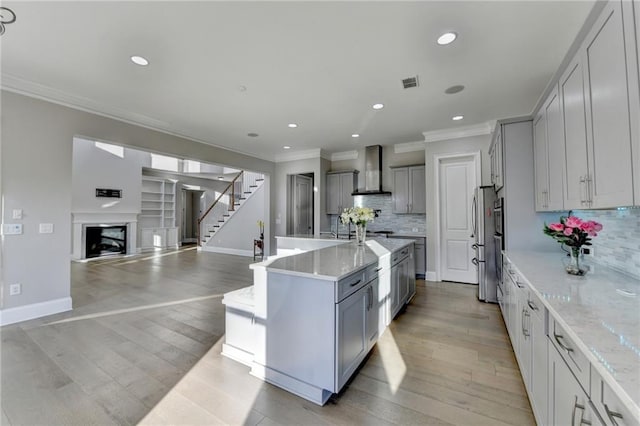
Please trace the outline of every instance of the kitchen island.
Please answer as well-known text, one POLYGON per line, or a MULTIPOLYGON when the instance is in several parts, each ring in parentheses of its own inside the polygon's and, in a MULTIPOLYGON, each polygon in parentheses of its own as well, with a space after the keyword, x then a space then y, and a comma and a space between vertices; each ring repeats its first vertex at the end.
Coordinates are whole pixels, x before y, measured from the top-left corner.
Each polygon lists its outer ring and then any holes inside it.
POLYGON ((253 301, 249 295, 250 291, 242 289, 225 295, 223 302, 227 307, 226 343, 223 347, 223 354, 251 367, 251 374, 320 405, 324 404, 333 393, 338 393, 366 356, 390 322, 415 293, 415 277, 413 253, 413 241, 380 238, 368 240, 363 247, 352 241, 335 240, 335 245, 272 258, 250 266, 254 269, 253 301))

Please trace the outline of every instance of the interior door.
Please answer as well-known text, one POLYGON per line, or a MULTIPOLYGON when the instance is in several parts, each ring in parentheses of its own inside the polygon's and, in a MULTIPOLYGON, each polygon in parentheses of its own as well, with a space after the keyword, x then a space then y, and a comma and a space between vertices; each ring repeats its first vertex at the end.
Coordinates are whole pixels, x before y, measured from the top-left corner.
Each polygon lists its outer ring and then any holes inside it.
POLYGON ((478 284, 477 267, 472 262, 474 251, 472 247, 474 240, 472 228, 472 202, 474 189, 476 185, 476 174, 474 157, 470 156, 442 160, 439 164, 439 186, 441 241, 440 240, 441 280, 478 284))
POLYGON ((311 178, 303 175, 296 175, 294 178, 294 198, 293 202, 294 208, 294 234, 299 235, 308 235, 312 234, 313 214, 313 182, 311 178))

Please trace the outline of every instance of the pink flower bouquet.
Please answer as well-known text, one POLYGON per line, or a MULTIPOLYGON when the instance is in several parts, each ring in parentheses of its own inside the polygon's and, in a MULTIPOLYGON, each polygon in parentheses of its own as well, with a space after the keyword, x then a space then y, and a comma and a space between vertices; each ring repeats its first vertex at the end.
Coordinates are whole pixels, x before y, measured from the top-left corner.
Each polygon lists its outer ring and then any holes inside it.
POLYGON ((567 267, 567 272, 577 275, 583 275, 584 271, 580 269, 578 260, 580 253, 581 246, 591 246, 591 237, 596 237, 603 227, 600 223, 593 221, 584 221, 575 216, 571 216, 570 212, 568 217, 560 216, 560 222, 545 225, 543 230, 544 234, 549 235, 561 244, 571 247, 571 254, 575 264, 573 268, 567 267))

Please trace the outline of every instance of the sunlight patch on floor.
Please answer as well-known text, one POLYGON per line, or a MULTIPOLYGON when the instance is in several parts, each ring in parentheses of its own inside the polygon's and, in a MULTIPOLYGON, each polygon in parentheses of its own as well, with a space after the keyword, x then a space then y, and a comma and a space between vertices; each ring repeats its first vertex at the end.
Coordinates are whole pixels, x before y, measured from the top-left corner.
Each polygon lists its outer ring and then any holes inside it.
POLYGON ((225 294, 216 294, 214 295, 210 295, 173 301, 135 307, 102 312, 74 317, 48 323, 41 325, 44 326, 53 325, 91 319, 140 311, 188 303, 210 299, 217 298, 222 298, 225 294))
POLYGON ((385 374, 387 378, 391 392, 395 395, 407 372, 407 368, 391 330, 387 329, 378 342, 377 347, 381 357, 385 374))

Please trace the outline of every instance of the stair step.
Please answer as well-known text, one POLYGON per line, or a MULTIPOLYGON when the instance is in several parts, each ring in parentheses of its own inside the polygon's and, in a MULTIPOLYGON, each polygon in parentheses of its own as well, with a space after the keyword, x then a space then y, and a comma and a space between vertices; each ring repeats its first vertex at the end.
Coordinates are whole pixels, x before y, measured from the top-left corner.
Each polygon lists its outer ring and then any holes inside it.
POLYGON ((219 225, 214 225, 214 228, 218 228, 221 226, 219 225))
POLYGON ((256 182, 260 181, 264 181, 264 178, 260 178, 256 179, 256 182))
POLYGON ((229 214, 225 214, 225 215, 222 216, 224 217, 230 217, 230 215, 229 214))
POLYGON ((240 202, 236 202, 235 204, 234 202, 234 205, 238 205, 238 207, 241 203, 240 202))
POLYGON ((257 188, 257 185, 250 185, 252 186, 248 186, 251 188, 257 188))
POLYGON ((248 198, 244 197, 242 197, 238 199, 242 200, 246 200, 248 198))
POLYGON ((250 190, 249 192, 244 192, 244 194, 251 194, 250 190))

